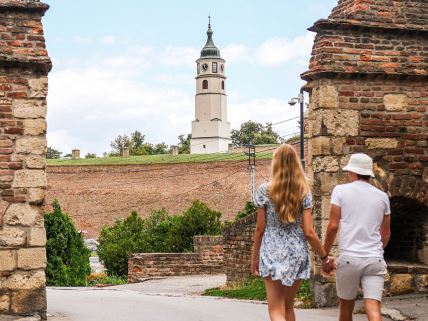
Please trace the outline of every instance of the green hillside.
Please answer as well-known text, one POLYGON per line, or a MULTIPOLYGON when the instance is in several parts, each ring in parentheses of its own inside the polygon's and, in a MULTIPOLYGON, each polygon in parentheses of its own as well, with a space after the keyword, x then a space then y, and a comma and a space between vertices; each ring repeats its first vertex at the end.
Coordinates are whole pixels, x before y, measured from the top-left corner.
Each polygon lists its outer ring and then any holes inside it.
MULTIPOLYGON (((51 159, 47 160, 47 165, 55 166, 84 165, 116 165, 139 164, 160 164, 164 163, 168 164, 173 163, 205 162, 222 161, 229 161, 246 160, 249 158, 243 153, 216 153, 214 154, 182 154, 175 156, 169 154, 157 155, 131 156, 127 158, 119 157, 106 157, 82 159, 77 160, 63 159, 51 159)), ((272 159, 272 154, 273 150, 256 153, 256 159, 260 160, 265 159, 272 159)))

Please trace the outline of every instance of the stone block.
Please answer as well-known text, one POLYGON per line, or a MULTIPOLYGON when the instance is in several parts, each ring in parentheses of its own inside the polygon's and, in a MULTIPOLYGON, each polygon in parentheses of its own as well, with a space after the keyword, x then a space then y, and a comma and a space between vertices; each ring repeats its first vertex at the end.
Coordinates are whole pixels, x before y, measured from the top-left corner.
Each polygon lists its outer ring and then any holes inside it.
POLYGON ((338 183, 339 182, 338 178, 338 174, 334 173, 324 173, 322 172, 318 174, 319 184, 320 184, 319 189, 322 195, 323 194, 331 194, 331 193, 333 189, 338 183))
POLYGON ((369 149, 394 149, 398 147, 398 141, 397 139, 389 138, 367 138, 365 141, 365 146, 369 149))
POLYGON ((315 109, 318 108, 327 108, 331 109, 339 107, 338 106, 338 91, 336 87, 331 85, 323 85, 319 87, 314 89, 311 98, 313 101, 313 106, 315 109))
POLYGON ((330 155, 330 140, 328 137, 324 137, 320 136, 322 137, 316 137, 309 140, 309 147, 311 155, 315 156, 322 155, 330 155))
POLYGON ((325 128, 326 134, 337 136, 358 136, 359 130, 359 112, 355 110, 340 110, 338 111, 327 111, 322 114, 321 134, 324 134, 322 128, 325 128))
POLYGON ((34 155, 28 155, 23 159, 25 160, 25 164, 28 169, 44 169, 46 166, 46 160, 44 156, 34 155))
POLYGON ((47 259, 46 258, 46 248, 25 248, 18 250, 18 268, 25 270, 30 270, 34 269, 45 268, 47 259))
POLYGON ((322 157, 317 157, 313 158, 312 165, 312 166, 314 173, 325 172, 335 172, 339 171, 339 163, 337 158, 332 156, 326 156, 322 157))
POLYGON ((47 96, 48 92, 48 77, 42 77, 38 78, 28 79, 29 90, 30 88, 30 95, 28 95, 32 98, 44 98, 47 96))
POLYGON ((427 265, 428 265, 428 247, 426 244, 422 249, 418 250, 418 253, 417 253, 419 261, 427 265))
POLYGON ((4 312, 8 312, 9 311, 10 303, 10 299, 8 295, 0 295, 0 313, 4 312))
POLYGON ((31 228, 30 232, 29 233, 29 240, 28 242, 29 246, 45 246, 46 244, 46 232, 45 228, 31 228))
POLYGON ((314 292, 315 302, 318 308, 335 306, 338 304, 338 300, 336 292, 336 288, 334 283, 325 283, 317 281, 315 281, 314 284, 314 292))
POLYGON ((34 118, 45 118, 47 111, 47 106, 45 101, 37 100, 31 100, 15 99, 12 106, 13 112, 14 117, 23 119, 34 118))
POLYGON ((408 106, 408 103, 407 96, 403 94, 388 94, 386 95, 385 95, 383 100, 384 100, 385 109, 388 111, 392 112, 396 112, 406 110, 408 106))
POLYGON ((16 171, 13 183, 12 182, 12 187, 21 187, 25 188, 40 187, 46 187, 47 185, 46 175, 44 170, 18 170, 20 171, 16 171))
POLYGON ((41 135, 46 133, 47 127, 47 123, 45 119, 38 118, 40 119, 30 119, 24 120, 24 134, 27 135, 41 135))
POLYGON ((46 189, 40 188, 29 188, 27 191, 27 199, 30 204, 39 204, 37 205, 43 204, 46 194, 46 189))
POLYGON ((25 244, 26 240, 26 235, 24 231, 18 228, 10 227, 4 227, 0 232, 0 247, 17 247, 22 246, 25 244))
POLYGON ((16 264, 15 251, 7 250, 3 250, 5 251, 0 251, 0 270, 1 272, 14 271, 16 268, 16 264))
POLYGON ((331 199, 330 197, 324 196, 323 196, 321 200, 321 218, 324 219, 329 220, 330 216, 330 212, 331 204, 330 206, 331 199))
POLYGON ((3 281, 2 286, 3 289, 12 290, 32 290, 40 288, 45 286, 46 280, 44 271, 29 272, 21 271, 17 271, 10 276, 5 280, 3 281))
POLYGON ((15 290, 11 297, 11 309, 12 313, 19 314, 27 314, 34 313, 34 311, 44 311, 46 307, 46 290, 43 286, 35 290, 15 290))
POLYGON ((338 137, 340 138, 333 138, 331 139, 331 143, 332 151, 334 155, 342 155, 344 152, 344 146, 346 142, 346 139, 342 137, 338 137))
POLYGON ((410 274, 396 274, 391 276, 390 294, 395 295, 399 295, 407 293, 411 293, 415 291, 414 283, 414 279, 412 275, 410 274))
POLYGON ((38 209, 29 205, 25 203, 16 203, 10 205, 5 214, 4 219, 4 223, 10 225, 33 226, 39 213, 38 209))
POLYGON ((44 156, 46 154, 47 146, 47 142, 45 137, 39 137, 23 136, 25 137, 18 138, 16 141, 16 153, 29 154, 33 154, 40 155, 44 156))

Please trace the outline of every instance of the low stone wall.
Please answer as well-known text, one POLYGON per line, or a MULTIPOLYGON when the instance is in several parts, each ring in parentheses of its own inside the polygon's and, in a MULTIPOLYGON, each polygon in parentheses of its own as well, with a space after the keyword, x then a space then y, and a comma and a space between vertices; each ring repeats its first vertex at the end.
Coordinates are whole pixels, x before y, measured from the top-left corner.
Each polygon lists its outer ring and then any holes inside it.
POLYGON ((224 270, 226 274, 228 283, 233 282, 247 278, 250 274, 250 266, 253 242, 253 238, 256 222, 256 215, 252 214, 242 219, 235 223, 225 230, 223 234, 224 260, 224 270))
POLYGON ((385 295, 393 296, 411 293, 428 293, 428 266, 420 264, 402 264, 391 262, 388 265, 388 273, 385 280, 385 295))
POLYGON ((145 278, 151 277, 174 276, 204 274, 214 274, 223 273, 223 236, 196 236, 193 238, 194 246, 194 253, 141 253, 133 254, 129 257, 128 266, 128 282, 133 283, 138 282, 145 278))

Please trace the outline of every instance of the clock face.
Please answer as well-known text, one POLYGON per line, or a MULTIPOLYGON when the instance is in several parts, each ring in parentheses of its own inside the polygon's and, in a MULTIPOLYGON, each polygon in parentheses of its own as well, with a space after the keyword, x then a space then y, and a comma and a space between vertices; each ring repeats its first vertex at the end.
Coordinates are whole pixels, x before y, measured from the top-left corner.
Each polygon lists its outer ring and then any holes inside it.
POLYGON ((222 73, 224 70, 224 64, 220 64, 222 65, 220 66, 222 73))
POLYGON ((205 72, 208 68, 208 65, 209 64, 205 63, 202 65, 202 68, 205 72))

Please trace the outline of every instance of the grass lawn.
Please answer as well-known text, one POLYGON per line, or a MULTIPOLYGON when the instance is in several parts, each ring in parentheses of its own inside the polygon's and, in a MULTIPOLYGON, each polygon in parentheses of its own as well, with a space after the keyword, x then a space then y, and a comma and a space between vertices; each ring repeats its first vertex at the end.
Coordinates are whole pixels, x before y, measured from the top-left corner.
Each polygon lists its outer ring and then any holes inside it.
MULTIPOLYGON (((247 300, 257 300, 262 301, 266 300, 266 292, 264 284, 263 279, 258 277, 249 277, 247 280, 233 284, 233 285, 221 288, 214 288, 206 290, 202 295, 209 296, 214 296, 247 300)), ((304 280, 301 285, 297 294, 297 300, 303 303, 298 307, 303 308, 310 308, 314 307, 313 294, 310 287, 309 281, 304 280)))
MULTIPOLYGON (((55 166, 60 165, 118 165, 141 164, 167 164, 180 163, 203 162, 248 160, 248 157, 243 153, 215 153, 213 154, 181 154, 174 156, 170 154, 156 155, 131 156, 127 158, 118 157, 85 158, 76 160, 64 159, 51 159, 47 160, 47 165, 55 166)), ((256 155, 256 159, 260 160, 265 159, 272 159, 272 154, 273 150, 262 152, 258 152, 256 155)))

